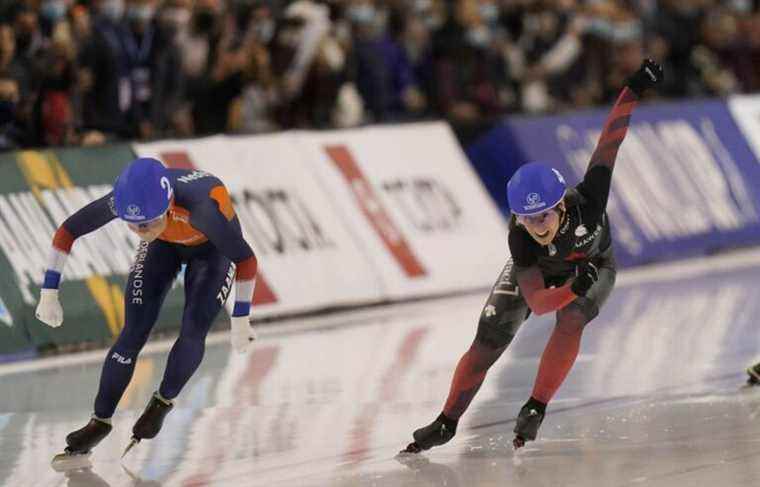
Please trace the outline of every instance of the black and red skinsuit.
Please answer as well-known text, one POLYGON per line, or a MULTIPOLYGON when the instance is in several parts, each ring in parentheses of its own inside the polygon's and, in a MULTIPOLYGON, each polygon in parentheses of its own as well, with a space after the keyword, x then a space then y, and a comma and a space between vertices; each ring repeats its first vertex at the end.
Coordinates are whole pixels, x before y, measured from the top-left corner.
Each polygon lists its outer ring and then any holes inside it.
POLYGON ((542 355, 532 397, 545 405, 550 401, 568 374, 578 354, 584 326, 595 318, 614 287, 616 272, 606 208, 615 160, 628 128, 631 114, 639 97, 627 86, 622 91, 609 115, 582 182, 567 191, 565 198, 565 207, 556 236, 548 246, 541 246, 513 217, 510 223, 509 244, 511 256, 496 282, 481 313, 475 339, 457 365, 443 413, 449 420, 458 420, 466 410, 482 384, 488 370, 507 348, 521 325, 531 313, 541 314, 556 311, 556 325, 542 355), (574 294, 570 286, 578 265, 588 260, 598 268, 598 278, 584 297, 574 294))

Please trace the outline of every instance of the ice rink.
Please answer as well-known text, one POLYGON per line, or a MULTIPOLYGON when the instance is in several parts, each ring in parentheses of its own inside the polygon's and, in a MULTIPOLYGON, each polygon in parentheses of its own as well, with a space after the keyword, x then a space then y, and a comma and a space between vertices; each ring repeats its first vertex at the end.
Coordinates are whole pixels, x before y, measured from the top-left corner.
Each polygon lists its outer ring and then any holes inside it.
POLYGON ((76 486, 282 486, 475 487, 517 485, 534 487, 701 486, 748 486, 760 484, 760 388, 743 389, 745 367, 760 357, 760 250, 621 273, 615 291, 599 317, 585 331, 579 360, 549 409, 538 439, 516 454, 511 449, 513 419, 531 391, 539 357, 553 325, 553 317, 530 318, 504 356, 494 366, 451 443, 401 462, 395 456, 411 439, 411 431, 431 421, 440 412, 456 362, 470 344, 487 290, 473 294, 262 325, 253 353, 247 356, 231 355, 225 332, 211 335, 202 367, 180 396, 159 437, 136 446, 123 461, 119 458, 131 435, 131 427, 161 378, 168 343, 150 343, 139 360, 133 381, 114 419, 114 430, 93 453, 93 469, 65 475, 52 471, 49 460, 63 448, 65 434, 85 424, 90 414, 105 350, 0 367, 0 485, 11 487, 76 486))

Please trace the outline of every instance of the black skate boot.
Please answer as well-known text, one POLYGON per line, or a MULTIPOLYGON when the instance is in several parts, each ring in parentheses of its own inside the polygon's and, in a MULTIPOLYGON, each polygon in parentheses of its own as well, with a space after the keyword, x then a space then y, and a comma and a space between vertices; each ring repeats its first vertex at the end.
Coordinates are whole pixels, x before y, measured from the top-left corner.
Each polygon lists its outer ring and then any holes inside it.
POLYGON ((66 438, 67 447, 65 448, 64 453, 59 454, 54 457, 51 463, 54 470, 64 472, 70 470, 87 468, 91 467, 89 456, 92 449, 110 433, 112 426, 109 421, 94 417, 84 427, 69 434, 66 438))
POLYGON ((434 446, 439 446, 444 444, 451 440, 455 435, 458 421, 450 419, 444 416, 442 412, 435 421, 428 425, 414 431, 413 436, 415 441, 409 444, 401 453, 418 453, 424 450, 428 450, 434 446))
POLYGON ((526 442, 535 440, 539 428, 545 416, 545 412, 546 404, 540 402, 531 397, 525 405, 521 409, 516 420, 516 424, 514 429, 515 437, 513 441, 514 448, 518 449, 525 445, 526 442))
POLYGON ((164 399, 157 392, 153 394, 146 408, 133 427, 133 436, 122 457, 124 457, 129 450, 143 439, 151 439, 155 437, 161 429, 165 417, 173 407, 173 403, 171 401, 164 399))
POLYGON ((746 369, 747 373, 748 373, 749 377, 747 381, 747 385, 751 386, 760 385, 760 361, 758 363, 746 369))

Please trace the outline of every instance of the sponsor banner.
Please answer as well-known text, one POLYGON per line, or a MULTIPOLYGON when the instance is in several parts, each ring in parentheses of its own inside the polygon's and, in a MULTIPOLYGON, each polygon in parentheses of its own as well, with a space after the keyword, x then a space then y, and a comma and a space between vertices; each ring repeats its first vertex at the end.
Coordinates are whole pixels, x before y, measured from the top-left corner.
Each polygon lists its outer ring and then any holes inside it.
MULTIPOLYGON (((35 319, 34 313, 54 231, 70 214, 111 190, 113 181, 127 162, 138 155, 159 157, 170 166, 193 169, 218 176, 229 190, 246 238, 259 257, 260 268, 254 300, 254 316, 265 317, 350 305, 461 291, 490 285, 507 258, 505 225, 445 124, 420 124, 404 126, 318 133, 295 132, 257 137, 219 137, 136 145, 115 145, 96 148, 14 152, 0 155, 0 270, 8 277, 0 285, 0 356, 84 342, 109 343, 123 328, 125 291, 126 277, 132 266, 140 266, 139 239, 119 220, 77 240, 63 272, 60 295, 64 311, 64 326, 53 330, 35 319)), ((185 300, 179 280, 165 301, 155 329, 177 329, 185 300)))
POLYGON ((738 126, 752 150, 757 160, 760 160, 760 96, 752 95, 742 95, 728 98, 728 106, 738 126))
POLYGON ((379 279, 366 254, 344 223, 327 191, 312 176, 294 138, 297 134, 287 133, 269 136, 236 138, 219 136, 192 141, 170 141, 134 146, 139 155, 158 157, 174 167, 193 167, 213 174, 222 180, 230 193, 246 239, 258 257, 260 274, 257 278, 257 298, 265 285, 267 300, 254 299, 253 316, 266 316, 317 309, 331 306, 378 301, 382 296, 379 279))
MULTIPOLYGON (((618 156, 608 208, 619 262, 623 265, 633 265, 712 252, 718 249, 760 242, 760 165, 724 103, 716 100, 696 103, 639 106, 634 113, 628 134, 618 156)), ((533 160, 546 161, 559 169, 572 185, 582 178, 607 115, 607 110, 596 110, 570 116, 508 119, 470 150, 471 157, 481 159, 474 164, 481 167, 488 161, 498 161, 508 178, 521 163, 533 160), (504 140, 510 140, 515 143, 498 154, 504 140)), ((494 198, 505 200, 502 189, 494 198)))
POLYGON ((302 133, 298 140, 309 162, 308 167, 330 195, 336 207, 381 276, 385 292, 392 298, 403 298, 484 287, 491 284, 508 256, 505 223, 470 166, 447 125, 440 122, 399 126, 373 127, 344 131, 302 133))

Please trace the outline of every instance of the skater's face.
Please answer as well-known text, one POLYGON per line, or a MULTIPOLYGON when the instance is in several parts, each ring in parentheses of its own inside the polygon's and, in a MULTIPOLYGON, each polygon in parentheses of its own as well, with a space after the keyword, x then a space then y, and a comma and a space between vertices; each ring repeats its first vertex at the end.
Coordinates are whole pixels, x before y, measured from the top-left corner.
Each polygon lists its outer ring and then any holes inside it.
POLYGON ((164 215, 151 221, 137 224, 133 223, 128 223, 129 229, 138 235, 140 239, 147 242, 151 242, 157 238, 166 228, 167 224, 167 217, 165 213, 164 215))
POLYGON ((517 220, 540 245, 547 246, 554 238, 558 230, 563 216, 565 212, 565 207, 564 202, 560 202, 556 207, 535 215, 523 216, 518 216, 517 220))

